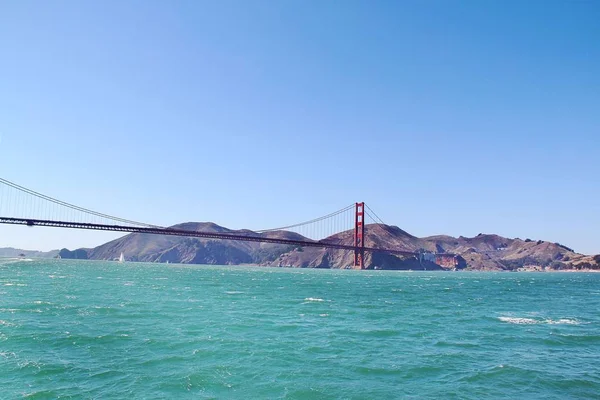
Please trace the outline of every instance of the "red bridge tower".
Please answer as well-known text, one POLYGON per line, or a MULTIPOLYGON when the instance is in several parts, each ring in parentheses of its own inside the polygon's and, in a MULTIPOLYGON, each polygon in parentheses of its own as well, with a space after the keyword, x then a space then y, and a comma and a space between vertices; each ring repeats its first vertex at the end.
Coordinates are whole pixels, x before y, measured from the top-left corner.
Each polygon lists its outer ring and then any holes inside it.
POLYGON ((360 269, 364 269, 364 249, 365 245, 364 240, 364 202, 360 202, 355 204, 355 223, 354 244, 355 248, 354 253, 354 265, 360 269))

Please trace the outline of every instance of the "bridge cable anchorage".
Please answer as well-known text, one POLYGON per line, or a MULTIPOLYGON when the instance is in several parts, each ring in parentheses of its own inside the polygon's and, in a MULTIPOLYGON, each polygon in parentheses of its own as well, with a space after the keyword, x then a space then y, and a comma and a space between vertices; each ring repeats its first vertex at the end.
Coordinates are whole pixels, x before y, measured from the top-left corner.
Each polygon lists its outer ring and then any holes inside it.
POLYGON ((117 222, 151 228, 163 228, 163 227, 122 218, 102 213, 74 205, 54 198, 24 187, 0 177, 0 183, 13 188, 19 191, 60 206, 87 214, 117 222))

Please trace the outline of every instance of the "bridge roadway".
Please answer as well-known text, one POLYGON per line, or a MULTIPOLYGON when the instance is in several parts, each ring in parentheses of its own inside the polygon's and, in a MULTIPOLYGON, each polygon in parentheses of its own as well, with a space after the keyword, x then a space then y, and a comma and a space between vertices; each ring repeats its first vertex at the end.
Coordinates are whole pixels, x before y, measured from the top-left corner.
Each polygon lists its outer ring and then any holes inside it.
MULTIPOLYGON (((286 239, 230 233, 223 233, 196 231, 169 228, 155 227, 143 227, 73 222, 48 220, 17 218, 0 217, 0 223, 4 224, 66 228, 94 230, 135 233, 141 233, 204 238, 268 243, 283 244, 304 247, 316 247, 337 249, 351 251, 362 250, 369 252, 382 252, 396 255, 407 256, 418 256, 419 253, 400 250, 368 247, 361 248, 350 245, 320 241, 286 239)), ((440 256, 451 255, 439 253, 440 256)))

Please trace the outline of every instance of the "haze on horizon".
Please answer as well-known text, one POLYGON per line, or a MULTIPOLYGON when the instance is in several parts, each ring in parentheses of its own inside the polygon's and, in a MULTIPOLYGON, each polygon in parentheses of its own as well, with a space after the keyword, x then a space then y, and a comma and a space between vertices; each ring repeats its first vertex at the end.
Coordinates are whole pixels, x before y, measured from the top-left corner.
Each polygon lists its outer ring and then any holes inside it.
MULTIPOLYGON (((160 225, 170 225, 186 221, 211 221, 229 228, 259 229, 285 225, 323 215, 356 201, 365 201, 383 220, 419 237, 440 234, 474 236, 481 232, 559 242, 587 254, 600 254, 598 231, 600 224, 600 139, 600 3, 555 1, 501 2, 450 1, 404 2, 140 1, 110 2, 0 2, 0 176, 45 194, 101 212, 160 225)), ((96 246, 116 236, 110 233, 0 226, 0 246, 42 250, 96 246)))

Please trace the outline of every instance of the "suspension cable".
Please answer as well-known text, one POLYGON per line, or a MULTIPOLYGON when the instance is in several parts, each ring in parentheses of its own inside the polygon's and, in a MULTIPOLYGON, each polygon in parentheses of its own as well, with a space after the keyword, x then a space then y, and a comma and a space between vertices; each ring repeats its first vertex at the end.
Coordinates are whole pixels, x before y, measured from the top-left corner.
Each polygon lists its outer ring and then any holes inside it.
POLYGON ((123 223, 154 228, 162 228, 159 226, 153 225, 125 219, 94 211, 65 202, 45 195, 29 189, 7 180, 0 177, 0 183, 4 184, 20 191, 50 202, 78 211, 99 217, 104 218, 123 223))
POLYGON ((287 226, 277 228, 258 230, 254 232, 261 233, 280 230, 284 230, 297 227, 314 223, 319 222, 323 220, 337 215, 349 210, 356 205, 352 204, 339 210, 324 216, 307 221, 287 226))
POLYGON ((376 227, 380 229, 380 231, 386 235, 390 235, 390 232, 383 228, 384 225, 387 226, 374 212, 374 211, 367 206, 366 207, 369 211, 364 212, 375 222, 374 224, 376 227))
POLYGON ((365 207, 372 213, 371 218, 381 224, 386 225, 369 206, 365 204, 365 207))

